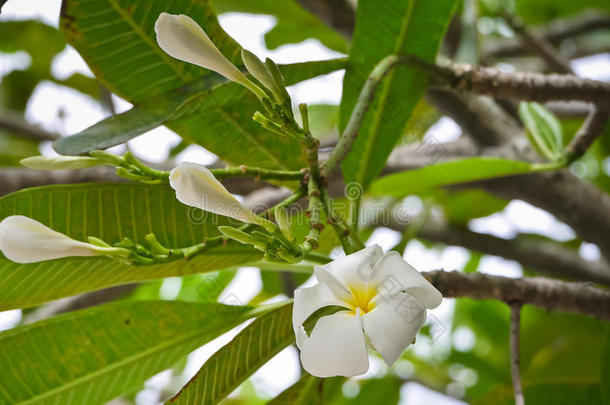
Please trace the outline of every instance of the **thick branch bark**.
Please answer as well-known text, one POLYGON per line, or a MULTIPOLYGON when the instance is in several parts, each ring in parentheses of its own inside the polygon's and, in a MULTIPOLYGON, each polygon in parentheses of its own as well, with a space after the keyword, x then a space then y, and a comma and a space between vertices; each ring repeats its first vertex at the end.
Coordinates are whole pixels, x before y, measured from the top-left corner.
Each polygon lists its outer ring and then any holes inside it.
POLYGON ((479 300, 492 299, 507 302, 519 302, 554 311, 590 315, 602 320, 610 320, 610 291, 578 283, 553 280, 542 278, 527 278, 515 279, 499 276, 494 276, 481 273, 463 273, 455 271, 448 272, 439 270, 421 273, 446 297, 466 297, 479 300))
POLYGON ((500 71, 495 68, 460 64, 441 66, 417 62, 412 65, 427 71, 442 87, 484 95, 496 98, 510 98, 529 101, 544 102, 559 100, 567 101, 574 100, 584 101, 593 103, 604 109, 608 109, 610 105, 610 83, 587 79, 582 79, 576 76, 568 74, 544 74, 532 72, 521 72, 509 73, 500 71))

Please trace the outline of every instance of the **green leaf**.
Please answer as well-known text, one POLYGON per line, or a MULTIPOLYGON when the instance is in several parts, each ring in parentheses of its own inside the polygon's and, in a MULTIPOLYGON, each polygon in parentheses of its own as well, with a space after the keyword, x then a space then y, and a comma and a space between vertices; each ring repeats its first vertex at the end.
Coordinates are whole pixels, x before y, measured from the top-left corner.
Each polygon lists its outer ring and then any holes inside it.
POLYGON ((170 2, 164 2, 121 0, 63 0, 60 20, 60 28, 67 38, 69 43, 74 46, 88 64, 98 79, 116 94, 135 104, 139 104, 151 97, 180 87, 203 77, 213 75, 211 71, 180 61, 169 56, 157 45, 154 30, 155 21, 161 12, 190 15, 205 28, 206 32, 228 59, 238 64, 240 48, 220 27, 208 1, 177 0, 170 2))
POLYGON ((288 345, 295 340, 291 322, 292 316, 292 303, 288 303, 258 318, 241 332, 230 342, 213 355, 181 391, 171 400, 172 404, 183 405, 194 404, 216 404, 229 394, 259 368, 288 345))
MULTIPOLYGON (((161 12, 189 15, 202 25, 210 37, 227 58, 241 67, 240 47, 220 28, 208 1, 177 0, 168 4, 153 2, 134 2, 130 0, 64 0, 62 11, 61 26, 69 41, 80 53, 100 80, 110 89, 135 105, 134 109, 119 116, 103 121, 73 137, 60 140, 55 147, 62 154, 79 154, 121 143, 162 124, 166 125, 189 142, 200 144, 229 163, 288 169, 301 167, 306 163, 299 144, 290 138, 277 136, 263 129, 251 119, 253 113, 261 107, 254 95, 235 83, 228 83, 213 72, 172 58, 157 46, 154 31, 154 23, 161 12)), ((328 66, 337 68, 338 64, 332 61, 318 64, 297 64, 294 68, 304 72, 287 76, 301 76, 299 80, 327 72, 328 66)))
POLYGON ((521 102, 519 106, 519 115, 524 124, 526 131, 531 143, 538 152, 544 157, 551 161, 556 161, 562 157, 563 151, 563 134, 561 124, 557 118, 550 111, 540 104, 533 102, 521 102))
POLYGON ((32 65, 28 68, 40 75, 50 76, 49 71, 51 63, 54 57, 65 48, 66 44, 65 40, 59 31, 55 28, 38 21, 32 20, 25 20, 23 21, 4 21, 0 22, 0 52, 6 52, 10 53, 22 50, 26 51, 30 55, 32 65), (43 37, 45 41, 43 47, 40 42, 43 37))
POLYGON ((267 403, 267 405, 313 405, 321 403, 320 393, 321 385, 324 380, 323 380, 306 373, 298 381, 267 403))
MULTIPOLYGON (((456 0, 390 0, 382 2, 371 0, 363 0, 358 3, 356 25, 349 57, 349 65, 344 79, 343 96, 340 108, 340 129, 344 129, 355 105, 366 79, 378 62, 388 55, 399 53, 410 53, 430 62, 434 61, 438 48, 456 4, 456 0)), ((379 87, 374 100, 350 152, 342 164, 343 172, 347 182, 358 181, 365 189, 381 171, 389 154, 402 135, 410 115, 422 96, 427 83, 425 74, 407 67, 397 67, 387 75, 379 87)))
POLYGON ((33 324, 16 328, 0 334, 0 365, 0 403, 21 404, 102 404, 141 385, 149 377, 172 366, 193 350, 234 327, 248 318, 248 307, 227 306, 219 304, 203 304, 163 301, 123 301, 62 315, 33 324))
POLYGON ((413 170, 406 171, 386 176, 374 182, 370 190, 371 194, 378 196, 386 196, 401 197, 422 192, 426 190, 449 185, 493 178, 527 173, 541 170, 544 166, 523 162, 492 157, 476 157, 443 162, 413 170))
MULTIPOLYGON (((59 153, 69 155, 79 155, 97 149, 102 149, 120 144, 161 125, 165 124, 190 142, 198 143, 219 156, 227 162, 235 164, 246 164, 263 167, 272 167, 297 168, 304 165, 301 149, 297 142, 289 138, 283 138, 266 131, 251 119, 253 112, 261 108, 256 98, 246 89, 217 75, 213 75, 150 99, 123 113, 103 120, 75 135, 59 139, 53 146, 59 153)), ((279 66, 286 76, 286 82, 290 84, 343 68, 344 59, 331 60, 279 66)))
POLYGON ((277 19, 277 24, 269 31, 265 35, 266 46, 271 50, 285 44, 298 43, 310 38, 318 39, 325 46, 338 52, 347 53, 347 41, 338 33, 329 28, 316 17, 301 7, 295 0, 262 0, 254 1, 232 0, 211 0, 218 13, 233 12, 241 12, 255 14, 274 15, 277 19))
MULTIPOLYGON (((111 244, 118 242, 124 237, 128 237, 138 243, 144 243, 144 236, 152 231, 162 244, 171 247, 184 247, 199 243, 207 237, 218 236, 217 226, 232 223, 226 218, 190 208, 177 201, 173 190, 166 185, 123 184, 91 184, 48 186, 23 190, 0 198, 0 219, 13 215, 25 215, 77 240, 86 241, 87 236, 96 236, 111 244)), ((28 307, 55 299, 125 283, 205 272, 229 267, 259 259, 262 255, 252 249, 239 245, 230 245, 211 249, 191 259, 149 266, 132 266, 104 257, 75 257, 29 264, 18 264, 0 256, 0 310, 28 307)))

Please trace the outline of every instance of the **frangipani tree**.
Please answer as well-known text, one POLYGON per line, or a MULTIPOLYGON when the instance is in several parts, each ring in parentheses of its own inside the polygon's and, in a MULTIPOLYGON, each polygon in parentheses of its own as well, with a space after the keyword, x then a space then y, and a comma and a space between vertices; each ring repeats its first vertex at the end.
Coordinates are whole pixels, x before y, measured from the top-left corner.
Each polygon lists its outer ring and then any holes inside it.
MULTIPOLYGON (((278 352, 295 343, 303 366, 301 378, 271 403, 340 403, 347 400, 339 390, 346 379, 366 373, 373 358, 381 358, 390 369, 382 376, 362 380, 356 403, 397 402, 400 385, 410 379, 448 394, 487 403, 499 400, 540 403, 537 398, 551 396, 553 403, 603 403, 610 398, 607 361, 609 350, 602 337, 610 312, 610 267, 603 259, 588 263, 570 248, 549 240, 505 240, 469 231, 467 221, 497 212, 526 188, 531 202, 546 209, 571 226, 581 240, 596 243, 604 256, 609 246, 604 214, 610 200, 604 192, 565 170, 583 162, 595 138, 606 130, 610 91, 608 83, 579 78, 543 36, 531 32, 506 6, 484 11, 514 28, 526 48, 563 76, 533 72, 512 73, 478 65, 473 4, 453 0, 358 2, 354 25, 352 5, 336 2, 319 9, 316 2, 274 2, 214 2, 220 9, 276 14, 287 40, 314 36, 326 45, 347 54, 347 58, 282 65, 243 49, 220 28, 209 1, 63 0, 60 30, 81 55, 104 87, 134 104, 130 110, 107 118, 77 134, 56 139, 53 146, 60 156, 29 156, 20 163, 37 173, 116 173, 111 182, 26 188, 0 198, 0 310, 46 308, 45 303, 77 295, 85 300, 104 288, 120 289, 119 300, 104 290, 101 301, 85 304, 86 309, 40 319, 0 333, 0 403, 102 403, 137 392, 150 377, 166 369, 178 370, 189 353, 233 328, 250 321, 190 379, 169 387, 164 399, 183 404, 220 403, 278 352), (119 155, 106 150, 162 125, 219 156, 227 167, 207 167, 199 162, 168 163, 167 167, 152 167, 129 152, 119 155), (418 272, 401 253, 413 237, 465 246, 473 251, 464 272, 418 272), (444 298, 460 298, 454 317, 454 340, 460 339, 459 328, 470 328, 483 345, 424 356, 404 350, 419 339, 430 342, 450 327, 426 312, 440 305, 444 298), (340 107, 295 105, 287 86, 337 70, 346 70, 340 107), (268 283, 284 284, 247 303, 218 299, 240 266, 258 267, 268 283), (528 277, 513 279, 476 272, 481 255, 475 251, 504 255, 547 275, 598 284, 528 277), (168 276, 192 283, 190 296, 169 300, 150 299, 145 289, 168 276), (447 144, 422 138, 441 114, 453 117, 468 135, 447 144), (579 129, 570 129, 544 103, 575 100, 585 105, 587 114, 579 129), (401 242, 388 252, 366 239, 378 226, 403 230, 401 242), (425 207, 417 220, 400 215, 400 200, 408 195, 418 195, 425 207), (520 339, 534 335, 539 321, 546 326, 538 333, 552 340, 569 330, 564 348, 520 339), (324 118, 319 112, 334 114, 339 136, 321 141, 324 118), (235 195, 271 186, 262 206, 235 195), (467 298, 497 300, 480 304, 467 298), (477 381, 466 381, 469 372, 476 373, 477 381), (558 317, 552 329, 546 316, 558 317), (548 316, 528 305, 554 312, 548 316), (528 361, 522 384, 523 358, 528 361), (521 323, 522 305, 528 306, 521 323)), ((260 403, 255 394, 240 396, 239 402, 260 403)), ((13 123, 18 132, 36 131, 13 123)), ((604 18, 596 15, 595 26, 604 26, 604 18)))

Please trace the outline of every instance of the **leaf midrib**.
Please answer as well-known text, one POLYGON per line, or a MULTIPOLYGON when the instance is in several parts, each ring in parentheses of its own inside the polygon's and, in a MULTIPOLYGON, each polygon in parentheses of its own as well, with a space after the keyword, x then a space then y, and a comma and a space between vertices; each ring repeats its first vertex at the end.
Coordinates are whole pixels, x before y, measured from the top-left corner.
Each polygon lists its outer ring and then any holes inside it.
MULTIPOLYGON (((363 155, 360 161, 362 162, 362 168, 357 176, 357 180, 363 183, 365 179, 364 177, 369 171, 370 163, 374 145, 379 133, 379 127, 381 124, 381 120, 385 107, 381 110, 379 110, 374 114, 370 132, 372 136, 367 138, 367 142, 365 144, 363 155)), ((394 51, 395 54, 399 53, 402 49, 406 40, 406 35, 410 22, 411 22, 414 5, 417 0, 410 0, 408 6, 407 14, 403 20, 400 33, 394 51)), ((390 91, 392 81, 393 83, 395 72, 395 67, 386 75, 379 99, 380 105, 384 106, 390 91)))

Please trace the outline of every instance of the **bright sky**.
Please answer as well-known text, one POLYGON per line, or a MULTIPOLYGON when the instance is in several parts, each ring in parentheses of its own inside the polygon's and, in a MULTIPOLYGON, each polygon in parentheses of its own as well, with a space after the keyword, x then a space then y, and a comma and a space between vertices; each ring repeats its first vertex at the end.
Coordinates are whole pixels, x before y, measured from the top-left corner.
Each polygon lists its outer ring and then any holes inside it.
MULTIPOLYGON (((27 118, 47 128, 67 135, 75 133, 104 118, 106 114, 96 103, 73 91, 50 83, 43 83, 36 90, 27 108, 27 118), (67 112, 63 121, 58 118, 59 111, 67 112)), ((255 16, 233 13, 220 16, 220 22, 224 29, 242 45, 262 58, 269 57, 280 63, 297 62, 330 58, 340 56, 313 39, 294 45, 286 45, 272 51, 266 49, 262 35, 274 25, 274 18, 269 16, 255 16)), ((537 233, 560 240, 567 240, 574 236, 573 231, 549 214, 522 201, 512 201, 503 212, 471 222, 471 229, 507 238, 519 232, 537 233)), ((273 359, 254 375, 253 382, 257 391, 271 397, 295 382, 298 377, 298 355, 295 349, 289 347, 273 359)), ((460 268, 470 257, 464 248, 450 247, 439 250, 429 250, 417 241, 411 241, 406 249, 405 258, 420 270, 460 268)), ((293 86, 290 91, 295 102, 322 103, 338 103, 341 96, 341 82, 343 74, 339 72, 293 86)), ((61 0, 9 0, 2 9, 0 20, 35 18, 57 27, 61 0)), ((159 128, 129 142, 134 153, 153 161, 163 161, 170 146, 178 142, 180 137, 165 128, 159 128)), ((261 289, 261 281, 256 269, 243 268, 226 293, 234 294, 245 303, 261 289)), ((412 405, 463 403, 459 401, 450 402, 444 397, 418 385, 409 383, 401 391, 401 402, 412 405)), ((580 75, 610 81, 610 54, 576 61, 573 66, 580 75)), ((52 64, 53 73, 63 78, 77 71, 92 76, 85 63, 73 48, 69 47, 52 64)), ((489 273, 518 277, 522 275, 522 269, 518 263, 486 255, 482 261, 482 269, 489 273)), ((190 356, 187 373, 192 375, 211 354, 238 332, 232 331, 198 350, 190 356)), ((409 348, 422 355, 445 352, 450 345, 449 333, 445 334, 433 342, 418 338, 417 344, 409 348)), ((154 404, 157 399, 158 387, 167 384, 170 374, 163 373, 151 380, 137 398, 139 404, 154 404)), ((428 135, 445 142, 459 137, 459 129, 450 119, 444 119, 432 127, 428 135)), ((6 55, 0 54, 0 74, 26 67, 30 62, 28 54, 6 55)), ((386 229, 377 229, 367 244, 379 243, 386 250, 399 239, 399 233, 386 229)), ((199 146, 193 146, 180 155, 180 159, 209 163, 216 158, 199 146)), ((441 307, 429 312, 449 329, 454 302, 446 299, 441 307)), ((0 313, 0 330, 10 327, 18 322, 21 316, 18 310, 0 313)), ((180 288, 180 279, 172 278, 164 283, 162 293, 164 298, 171 299, 180 288)), ((470 330, 460 330, 456 341, 466 349, 474 343, 474 336, 470 330)), ((580 255, 589 260, 599 259, 599 251, 595 245, 583 244, 580 255)), ((376 357, 371 357, 372 367, 367 376, 382 375, 388 368, 376 357)), ((469 377, 462 381, 458 378, 451 388, 453 394, 459 394, 475 376, 466 372, 469 377)), ((395 371, 407 378, 413 366, 404 362, 394 367, 395 371)), ((120 112, 128 109, 131 105, 122 99, 114 98, 120 112)), ((46 154, 54 153, 49 144, 41 151, 46 154)), ((354 386, 348 384, 344 392, 354 394, 354 386)))

